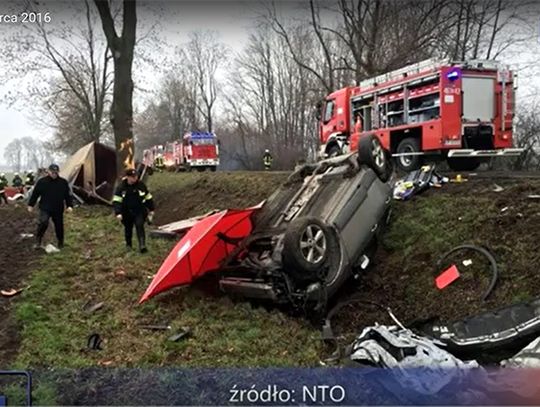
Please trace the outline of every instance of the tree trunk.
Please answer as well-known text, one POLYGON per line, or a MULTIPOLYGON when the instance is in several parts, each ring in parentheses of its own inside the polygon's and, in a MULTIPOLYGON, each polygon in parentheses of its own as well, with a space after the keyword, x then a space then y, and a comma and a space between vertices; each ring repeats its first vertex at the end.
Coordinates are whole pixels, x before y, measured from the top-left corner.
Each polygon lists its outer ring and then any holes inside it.
POLYGON ((122 35, 118 36, 115 27, 108 0, 95 0, 101 19, 108 45, 112 52, 114 64, 114 76, 113 99, 110 118, 114 133, 117 159, 117 166, 118 176, 121 176, 126 169, 134 167, 133 112, 132 104, 133 92, 132 68, 136 31, 136 0, 123 0, 123 14, 122 35))

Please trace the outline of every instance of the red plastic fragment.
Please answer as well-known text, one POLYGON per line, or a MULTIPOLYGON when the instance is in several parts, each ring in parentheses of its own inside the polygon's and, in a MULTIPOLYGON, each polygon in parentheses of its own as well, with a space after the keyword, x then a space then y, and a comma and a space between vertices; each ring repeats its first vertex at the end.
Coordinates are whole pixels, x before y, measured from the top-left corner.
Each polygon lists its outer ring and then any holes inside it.
POLYGON ((441 290, 445 288, 460 277, 460 274, 456 266, 457 265, 452 265, 447 269, 440 274, 435 280, 436 286, 439 290, 441 290))

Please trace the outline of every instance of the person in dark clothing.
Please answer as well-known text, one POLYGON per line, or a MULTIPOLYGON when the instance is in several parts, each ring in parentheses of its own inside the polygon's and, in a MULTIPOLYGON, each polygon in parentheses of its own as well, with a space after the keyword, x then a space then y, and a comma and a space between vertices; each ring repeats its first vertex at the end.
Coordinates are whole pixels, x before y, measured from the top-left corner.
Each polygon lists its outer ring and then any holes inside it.
POLYGON ((35 183, 35 177, 32 171, 28 171, 26 175, 25 181, 25 185, 27 188, 31 188, 35 183))
POLYGON ((267 148, 263 156, 263 163, 266 171, 269 171, 271 168, 273 160, 273 158, 269 150, 267 148))
POLYGON ((139 180, 135 169, 128 169, 125 174, 124 178, 116 190, 113 198, 114 210, 116 217, 124 224, 124 233, 126 245, 128 249, 132 248, 133 225, 135 226, 140 250, 141 253, 146 253, 145 235, 144 224, 147 218, 151 222, 154 212, 154 202, 152 196, 144 183, 139 180))
POLYGON ((70 187, 68 181, 59 176, 59 167, 55 164, 51 164, 48 169, 48 175, 38 180, 33 190, 28 203, 28 211, 33 213, 33 208, 39 199, 39 207, 40 211, 38 220, 37 237, 37 247, 41 247, 42 243, 42 239, 48 227, 49 221, 52 217, 59 248, 64 247, 64 232, 63 215, 65 207, 67 212, 71 212, 73 207, 73 200, 70 187))
POLYGON ((19 174, 17 173, 15 173, 13 178, 12 181, 12 186, 15 187, 19 188, 23 186, 23 181, 19 174))
POLYGON ((0 205, 3 201, 7 206, 8 203, 5 191, 5 189, 8 185, 9 184, 7 179, 4 173, 0 174, 0 205))

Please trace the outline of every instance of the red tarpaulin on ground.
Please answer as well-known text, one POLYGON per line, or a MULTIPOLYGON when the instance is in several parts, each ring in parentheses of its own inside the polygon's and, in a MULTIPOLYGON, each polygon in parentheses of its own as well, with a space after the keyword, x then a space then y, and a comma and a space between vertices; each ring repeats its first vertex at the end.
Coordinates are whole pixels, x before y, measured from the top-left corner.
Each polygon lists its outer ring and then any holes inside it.
POLYGON ((139 302, 139 304, 158 294, 173 287, 188 284, 210 271, 218 270, 221 262, 237 247, 235 243, 248 236, 252 230, 251 214, 262 206, 260 205, 255 207, 242 210, 225 210, 209 216, 199 221, 193 226, 173 249, 163 263, 149 286, 139 302))

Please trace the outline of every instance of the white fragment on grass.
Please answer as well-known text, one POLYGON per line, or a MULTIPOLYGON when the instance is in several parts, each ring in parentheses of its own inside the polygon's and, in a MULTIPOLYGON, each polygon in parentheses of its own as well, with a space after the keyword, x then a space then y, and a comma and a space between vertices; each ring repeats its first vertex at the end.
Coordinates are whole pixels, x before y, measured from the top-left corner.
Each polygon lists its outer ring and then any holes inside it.
POLYGON ((463 265, 467 267, 471 265, 473 264, 471 263, 473 263, 471 259, 465 259, 467 260, 463 260, 462 263, 463 265))
POLYGON ((503 207, 500 212, 502 213, 506 212, 509 208, 510 207, 503 207))
POLYGON ((20 235, 21 239, 26 239, 33 238, 34 236, 34 234, 30 233, 21 233, 20 235))
POLYGON ((493 191, 496 192, 500 192, 504 190, 505 189, 497 184, 494 184, 493 187, 493 191))
POLYGON ((540 195, 531 194, 533 195, 528 195, 528 198, 531 199, 540 199, 540 195))
POLYGON ((51 244, 47 244, 44 249, 47 254, 58 253, 61 251, 58 248, 51 244))

